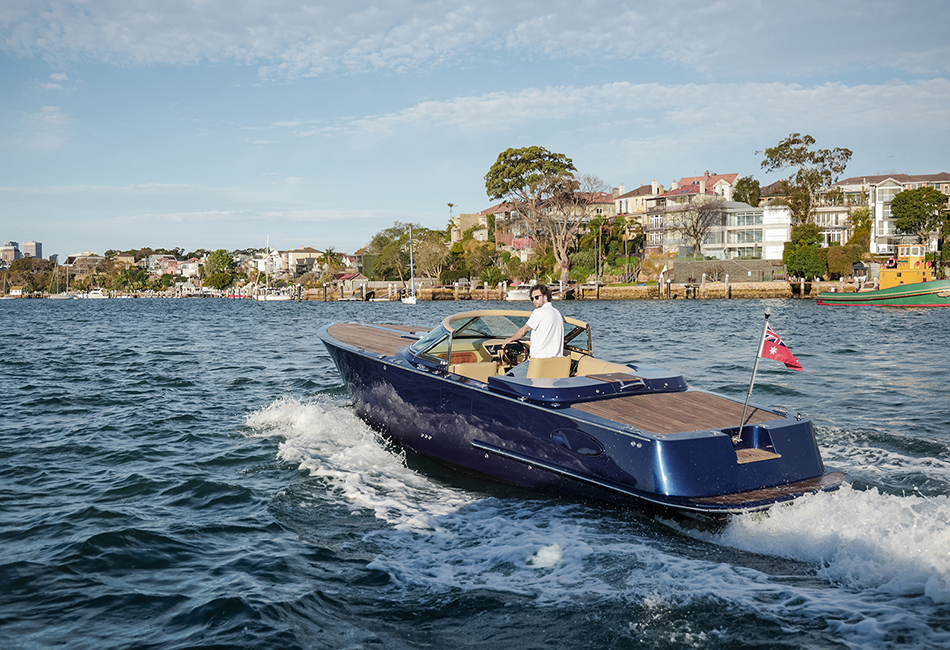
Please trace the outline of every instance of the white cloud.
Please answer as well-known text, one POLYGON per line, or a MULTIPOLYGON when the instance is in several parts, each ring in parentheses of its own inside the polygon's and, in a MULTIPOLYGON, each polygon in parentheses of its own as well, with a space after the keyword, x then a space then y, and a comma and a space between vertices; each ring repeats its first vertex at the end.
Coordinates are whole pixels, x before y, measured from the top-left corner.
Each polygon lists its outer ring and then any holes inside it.
POLYGON ((784 4, 754 0, 709 3, 704 0, 681 0, 675 7, 646 0, 554 0, 523 2, 444 0, 407 3, 396 0, 352 0, 346 3, 301 4, 295 0, 250 1, 222 0, 151 2, 147 0, 91 0, 81 4, 43 0, 27 0, 14 9, 0 10, 0 49, 14 55, 75 60, 92 60, 124 65, 191 64, 203 61, 229 61, 260 66, 262 76, 296 77, 334 72, 405 71, 453 62, 478 60, 483 54, 495 51, 583 61, 654 58, 670 61, 711 78, 729 78, 742 71, 785 76, 832 70, 851 71, 883 66, 919 74, 945 73, 950 65, 950 41, 944 35, 950 19, 950 6, 943 0, 920 0, 911 8, 881 0, 852 3, 830 3, 811 0, 784 4))
POLYGON ((422 102, 395 113, 356 118, 317 129, 301 131, 298 135, 364 134, 376 136, 401 135, 417 130, 448 129, 475 133, 504 132, 534 124, 548 128, 564 123, 582 131, 607 121, 616 129, 637 130, 652 129, 659 133, 717 131, 733 135, 753 128, 758 132, 772 127, 794 131, 796 124, 821 122, 831 128, 859 122, 866 129, 894 126, 898 115, 902 128, 938 123, 950 100, 950 81, 938 79, 905 83, 892 82, 880 85, 853 85, 830 83, 810 87, 772 83, 663 85, 621 82, 594 86, 527 89, 516 93, 498 93, 422 102))
POLYGON ((61 150, 68 138, 68 127, 70 120, 58 106, 46 106, 34 113, 21 113, 18 118, 12 121, 9 127, 10 131, 2 136, 2 140, 14 148, 23 151, 38 153, 46 153, 61 150))

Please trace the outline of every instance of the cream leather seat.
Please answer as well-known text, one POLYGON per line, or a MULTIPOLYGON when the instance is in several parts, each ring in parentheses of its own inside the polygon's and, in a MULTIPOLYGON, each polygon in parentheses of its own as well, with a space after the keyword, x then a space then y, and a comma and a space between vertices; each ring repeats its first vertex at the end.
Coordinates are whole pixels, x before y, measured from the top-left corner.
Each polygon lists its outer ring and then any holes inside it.
POLYGON ((576 372, 576 376, 586 376, 598 374, 617 373, 624 373, 633 374, 632 369, 627 366, 585 355, 579 358, 576 372))
POLYGON ((540 378, 566 378, 570 376, 571 360, 570 356, 561 356, 563 357, 540 358, 530 358, 527 374, 527 378, 531 379, 540 378))
POLYGON ((491 361, 486 362, 466 363, 450 365, 449 372, 487 383, 488 377, 493 376, 498 374, 498 366, 497 362, 491 361))

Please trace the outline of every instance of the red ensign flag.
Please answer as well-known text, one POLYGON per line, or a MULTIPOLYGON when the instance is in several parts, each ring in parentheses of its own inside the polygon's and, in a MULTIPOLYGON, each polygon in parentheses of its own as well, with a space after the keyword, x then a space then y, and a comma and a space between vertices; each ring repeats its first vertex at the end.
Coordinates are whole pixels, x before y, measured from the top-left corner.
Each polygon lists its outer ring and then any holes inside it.
POLYGON ((764 344, 759 356, 763 358, 767 358, 782 362, 789 368, 798 371, 802 371, 803 367, 781 339, 774 331, 769 324, 766 330, 764 344))

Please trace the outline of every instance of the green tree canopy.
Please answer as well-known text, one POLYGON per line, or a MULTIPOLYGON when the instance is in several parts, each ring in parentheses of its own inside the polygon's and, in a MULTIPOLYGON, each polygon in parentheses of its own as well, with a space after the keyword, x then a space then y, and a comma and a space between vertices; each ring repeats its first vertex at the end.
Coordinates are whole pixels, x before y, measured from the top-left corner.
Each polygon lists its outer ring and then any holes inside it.
POLYGON ((550 186, 552 180, 576 171, 571 159, 559 153, 553 153, 542 147, 534 146, 517 149, 510 148, 499 154, 496 160, 485 177, 486 192, 492 200, 506 199, 514 203, 521 209, 536 209, 542 200, 549 197, 558 188, 550 186))
POLYGON ((13 286, 22 286, 26 292, 32 292, 46 290, 49 286, 53 277, 54 264, 48 260, 37 258, 25 257, 12 262, 7 270, 2 273, 4 277, 7 291, 13 286))
POLYGON ((205 270, 208 275, 219 273, 228 273, 235 267, 235 263, 234 259, 230 253, 223 249, 219 249, 208 254, 204 264, 205 270))
POLYGON ((811 280, 823 276, 827 270, 827 264, 819 246, 815 245, 807 245, 793 249, 787 256, 785 263, 791 276, 811 280))
POLYGON ((739 202, 743 202, 753 207, 758 207, 760 202, 760 183, 750 175, 738 179, 733 191, 733 199, 739 202))
POLYGON ((761 162, 761 168, 769 172, 792 168, 797 171, 788 179, 791 185, 807 196, 800 196, 794 201, 790 197, 789 201, 796 224, 809 221, 817 192, 820 188, 832 185, 844 171, 853 153, 850 149, 843 148, 812 150, 816 141, 812 136, 793 133, 773 147, 764 150, 765 159, 761 162))
POLYGON ((218 290, 222 290, 231 285, 233 279, 231 273, 219 271, 210 274, 203 280, 203 285, 218 290))
POLYGON ((895 195, 891 203, 891 213, 895 219, 895 226, 903 232, 915 234, 919 237, 923 243, 927 242, 930 232, 938 230, 942 224, 941 211, 946 209, 948 197, 934 188, 928 186, 910 190, 905 190, 895 195))

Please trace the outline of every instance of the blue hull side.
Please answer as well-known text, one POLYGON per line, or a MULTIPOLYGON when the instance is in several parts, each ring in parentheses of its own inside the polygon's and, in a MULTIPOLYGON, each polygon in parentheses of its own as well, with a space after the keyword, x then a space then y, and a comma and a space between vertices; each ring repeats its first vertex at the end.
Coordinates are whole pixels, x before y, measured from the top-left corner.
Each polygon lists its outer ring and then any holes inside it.
MULTIPOLYGON (((448 465, 527 488, 567 492, 624 502, 636 500, 671 508, 704 512, 725 512, 756 509, 754 500, 736 504, 698 503, 694 499, 750 491, 823 477, 825 473, 810 422, 776 415, 776 420, 762 424, 780 457, 764 462, 739 464, 728 433, 704 431, 657 436, 627 428, 568 407, 535 404, 492 392, 482 383, 454 379, 417 368, 401 357, 383 357, 351 349, 323 338, 351 394, 359 416, 408 449, 448 465)), ((802 494, 763 497, 760 507, 802 494)))

